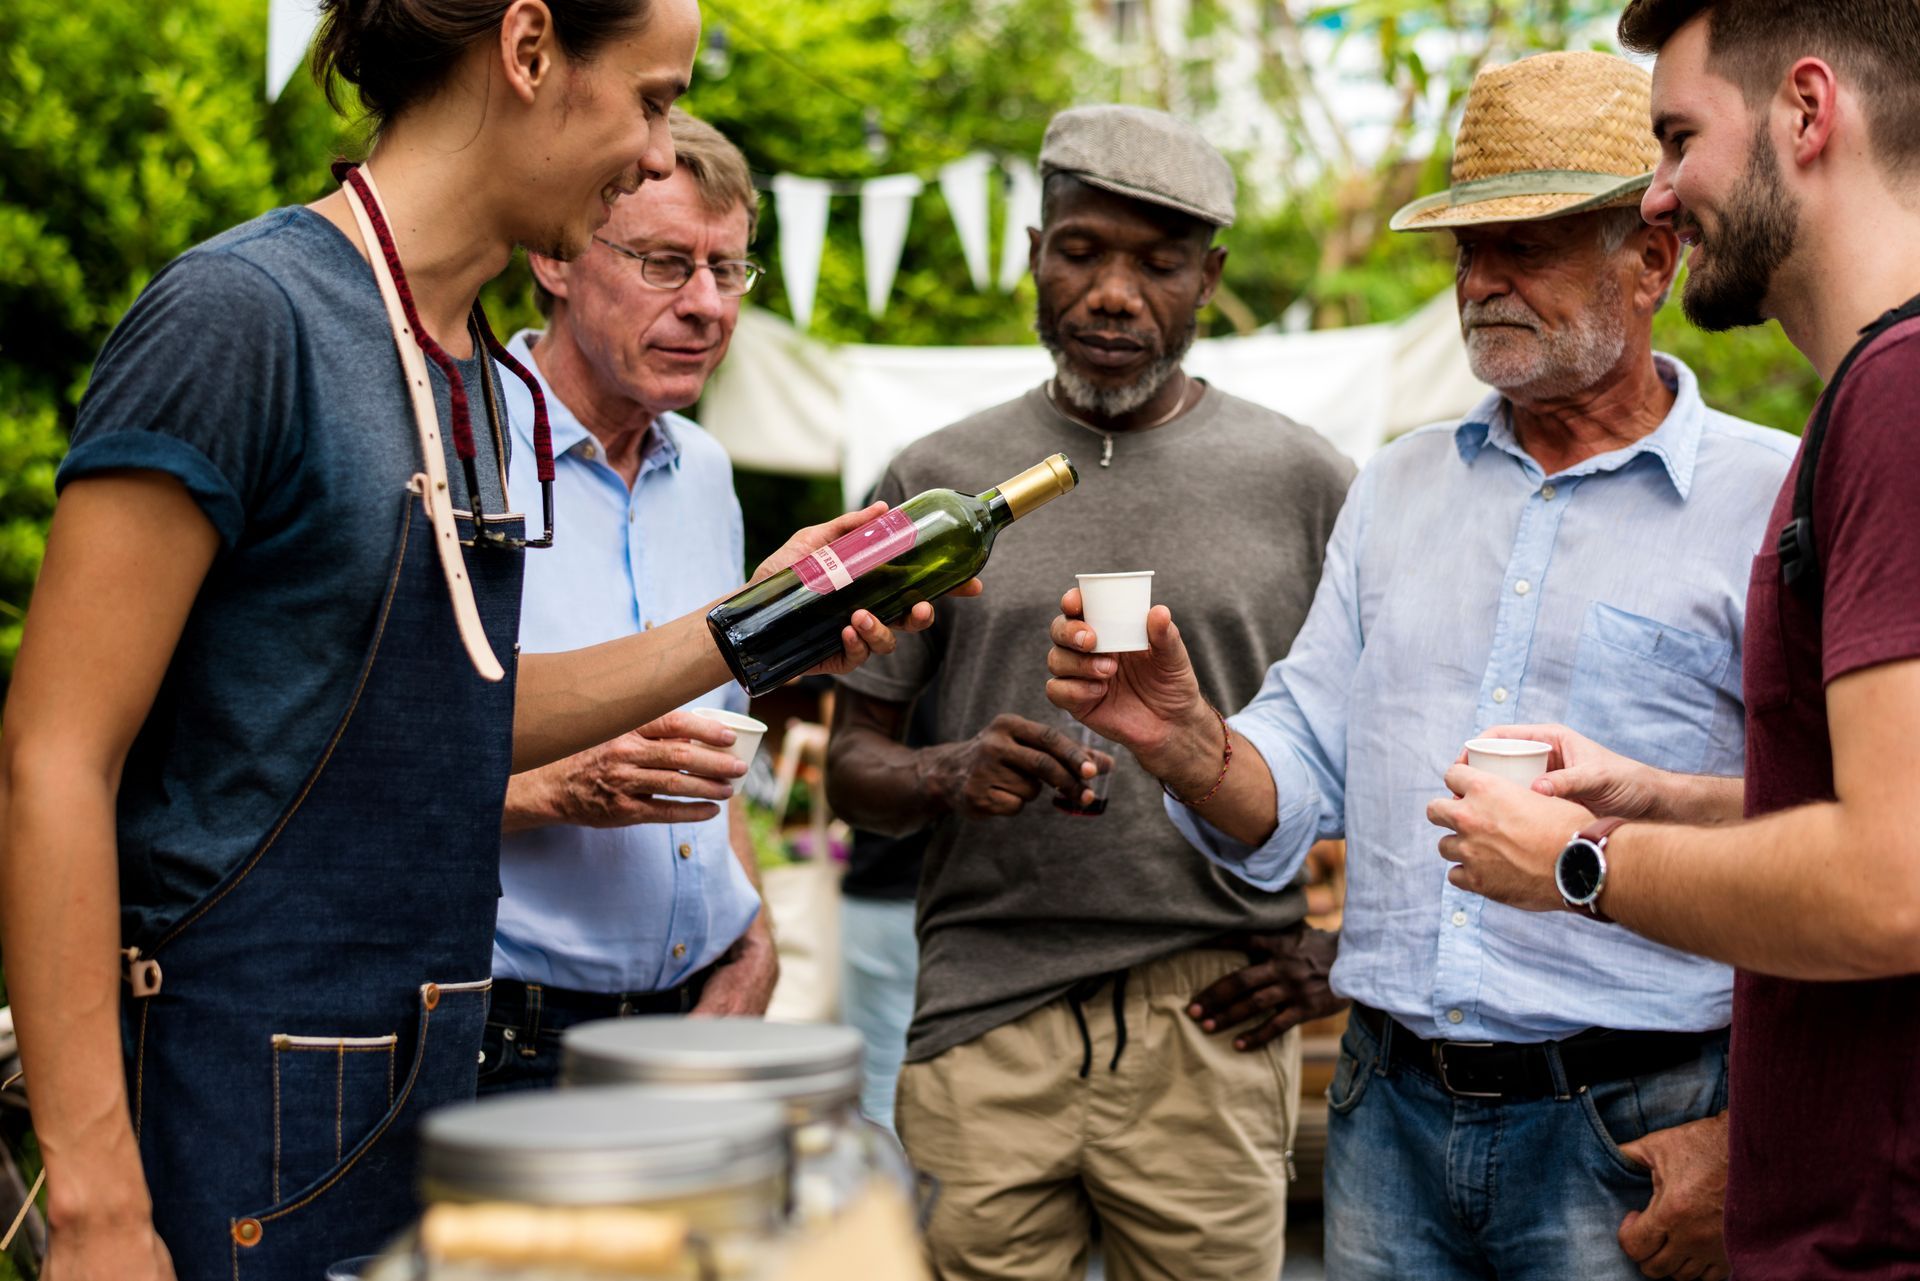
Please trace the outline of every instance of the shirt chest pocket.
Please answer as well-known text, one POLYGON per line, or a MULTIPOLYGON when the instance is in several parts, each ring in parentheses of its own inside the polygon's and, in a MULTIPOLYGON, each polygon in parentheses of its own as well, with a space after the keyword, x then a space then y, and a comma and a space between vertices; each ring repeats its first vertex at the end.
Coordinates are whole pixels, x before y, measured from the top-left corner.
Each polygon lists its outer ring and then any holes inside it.
POLYGON ((1720 701, 1726 688, 1734 648, 1729 640, 1692 633, 1597 601, 1590 606, 1578 640, 1568 706, 1568 725, 1610 749, 1661 769, 1699 773, 1705 765, 1720 701))

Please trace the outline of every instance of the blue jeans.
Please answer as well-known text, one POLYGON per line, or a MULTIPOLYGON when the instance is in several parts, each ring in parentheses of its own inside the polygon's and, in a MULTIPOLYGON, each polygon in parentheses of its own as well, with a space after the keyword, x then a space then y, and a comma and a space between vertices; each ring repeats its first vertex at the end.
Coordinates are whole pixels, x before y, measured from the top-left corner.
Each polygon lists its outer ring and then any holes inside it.
POLYGON ((1331 1281, 1451 1281, 1456 1278, 1555 1281, 1629 1281, 1642 1275, 1618 1244, 1616 1233, 1627 1211, 1645 1208, 1652 1194, 1651 1176, 1618 1148, 1651 1132, 1715 1115, 1726 1106, 1726 1041, 1712 1040, 1700 1060, 1643 1076, 1595 1085, 1569 1096, 1512 1101, 1454 1098, 1427 1072, 1388 1063, 1374 1035, 1354 1020, 1345 1035, 1329 1097, 1329 1149, 1325 1181, 1327 1278, 1331 1281))
POLYGON ((896 1081, 904 1055, 907 1031, 913 1015, 918 963, 914 902, 844 897, 841 903, 844 1019, 864 1037, 862 1110, 873 1122, 893 1130, 896 1081))

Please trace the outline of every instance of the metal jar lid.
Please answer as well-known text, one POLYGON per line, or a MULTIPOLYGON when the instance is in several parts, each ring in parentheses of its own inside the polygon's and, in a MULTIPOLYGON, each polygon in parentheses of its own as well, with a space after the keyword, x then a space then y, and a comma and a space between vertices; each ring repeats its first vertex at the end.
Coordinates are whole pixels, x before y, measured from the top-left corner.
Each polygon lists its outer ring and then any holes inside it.
POLYGON ((427 1201, 501 1200, 539 1206, 644 1205, 747 1187, 778 1178, 787 1163, 785 1114, 775 1103, 750 1100, 720 1103, 665 1099, 653 1092, 617 1088, 512 1094, 440 1109, 426 1116, 420 1130, 420 1184, 427 1201))
POLYGON ((569 1086, 619 1084, 667 1087, 683 1095, 690 1090, 703 1097, 760 1098, 806 1109, 844 1105, 859 1098, 863 1042, 859 1032, 844 1026, 784 1024, 754 1019, 692 1019, 670 1015, 596 1021, 577 1025, 563 1033, 562 1081, 569 1086))

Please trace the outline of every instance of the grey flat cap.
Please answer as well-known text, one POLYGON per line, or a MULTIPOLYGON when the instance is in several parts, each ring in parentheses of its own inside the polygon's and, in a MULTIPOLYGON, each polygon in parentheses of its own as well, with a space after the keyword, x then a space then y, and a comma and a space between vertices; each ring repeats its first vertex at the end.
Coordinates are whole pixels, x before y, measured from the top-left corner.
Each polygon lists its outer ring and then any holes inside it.
POLYGON ((1057 172, 1070 174, 1089 184, 1131 198, 1167 207, 1222 228, 1234 224, 1237 181, 1227 161, 1197 128, 1164 112, 1134 106, 1098 105, 1070 109, 1057 114, 1049 124, 1039 157, 1042 177, 1057 172))

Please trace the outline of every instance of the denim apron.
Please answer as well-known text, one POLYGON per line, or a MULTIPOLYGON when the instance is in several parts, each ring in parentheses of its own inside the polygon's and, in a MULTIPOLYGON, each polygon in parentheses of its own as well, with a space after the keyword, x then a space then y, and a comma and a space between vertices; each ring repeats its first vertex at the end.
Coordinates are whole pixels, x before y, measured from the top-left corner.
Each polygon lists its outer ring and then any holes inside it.
MULTIPOLYGON (((494 655, 515 653, 524 558, 518 547, 458 545, 472 534, 473 519, 427 501, 442 458, 433 458, 378 518, 397 530, 390 573, 354 691, 315 767, 250 855, 160 937, 129 954, 133 995, 123 1003, 132 1112, 160 1233, 182 1281, 319 1281, 330 1261, 379 1251, 414 1217, 414 1128, 424 1111, 474 1096, 491 972, 501 813, 511 760, 514 674, 510 660, 498 680, 484 679, 458 613, 477 620, 494 655), (461 562, 472 593, 449 593, 448 551, 461 562)), ((489 532, 519 538, 518 517, 484 517, 489 532)))

